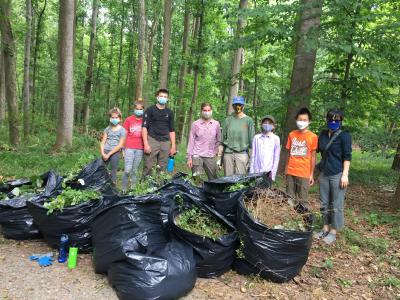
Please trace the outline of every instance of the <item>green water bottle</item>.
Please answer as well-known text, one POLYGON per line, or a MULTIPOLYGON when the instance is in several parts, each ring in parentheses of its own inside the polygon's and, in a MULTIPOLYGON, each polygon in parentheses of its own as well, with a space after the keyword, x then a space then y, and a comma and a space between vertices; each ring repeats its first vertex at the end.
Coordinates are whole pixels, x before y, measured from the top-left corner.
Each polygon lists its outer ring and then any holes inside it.
POLYGON ((77 262, 78 248, 76 247, 70 247, 69 249, 68 264, 68 268, 71 269, 75 269, 76 267, 77 262))

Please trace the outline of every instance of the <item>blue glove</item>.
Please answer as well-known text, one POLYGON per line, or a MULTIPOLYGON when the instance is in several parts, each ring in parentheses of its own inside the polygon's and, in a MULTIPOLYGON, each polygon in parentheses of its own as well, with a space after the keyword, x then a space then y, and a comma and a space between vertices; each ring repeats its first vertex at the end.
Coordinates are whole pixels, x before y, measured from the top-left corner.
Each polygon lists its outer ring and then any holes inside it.
POLYGON ((47 252, 49 253, 39 254, 33 254, 29 257, 30 261, 37 260, 44 256, 53 257, 53 252, 47 252))
POLYGON ((46 256, 42 256, 42 257, 38 259, 38 262, 39 266, 43 267, 47 267, 51 265, 52 265, 53 259, 52 257, 46 256))

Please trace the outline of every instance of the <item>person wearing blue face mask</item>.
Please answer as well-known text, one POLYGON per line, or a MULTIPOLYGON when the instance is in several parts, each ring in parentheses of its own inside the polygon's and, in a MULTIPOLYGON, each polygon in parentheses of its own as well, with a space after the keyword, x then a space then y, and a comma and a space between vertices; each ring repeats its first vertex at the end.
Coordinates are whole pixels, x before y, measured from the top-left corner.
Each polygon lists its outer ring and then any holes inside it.
POLYGON ((126 135, 126 131, 120 124, 122 117, 121 111, 116 107, 115 107, 109 111, 109 120, 110 124, 104 131, 101 143, 100 144, 100 152, 102 157, 106 164, 110 166, 111 172, 111 178, 112 182, 116 185, 117 179, 117 171, 120 158, 121 154, 121 150, 125 143, 126 135))
POLYGON ((326 120, 328 129, 321 132, 318 142, 318 152, 321 153, 321 162, 317 165, 320 172, 319 181, 320 199, 321 211, 323 219, 323 226, 322 230, 313 236, 317 239, 322 239, 325 243, 330 244, 335 243, 337 232, 344 227, 344 201, 347 187, 349 183, 349 175, 350 163, 352 156, 352 140, 349 133, 341 129, 343 118, 343 112, 338 109, 332 109, 327 112, 326 120))
POLYGON ((267 115, 263 117, 261 126, 262 128, 262 132, 255 135, 252 144, 252 153, 250 163, 250 174, 255 173, 270 172, 272 180, 275 181, 275 179, 279 163, 280 154, 281 148, 280 140, 279 136, 275 135, 273 131, 275 130, 276 124, 275 119, 272 115, 267 115))
POLYGON ((127 132, 127 136, 124 149, 124 174, 122 180, 122 190, 125 191, 127 190, 129 178, 130 177, 131 189, 136 184, 137 178, 136 174, 142 159, 144 146, 142 136, 142 127, 144 110, 143 99, 138 99, 134 106, 134 109, 131 116, 126 119, 123 126, 127 132))
POLYGON ((168 101, 169 93, 167 89, 159 89, 156 93, 157 100, 156 104, 146 109, 144 116, 142 128, 142 133, 144 148, 144 167, 142 175, 144 178, 150 174, 154 166, 160 166, 161 170, 165 170, 168 162, 168 157, 176 155, 176 148, 174 124, 174 114, 166 105, 168 101))

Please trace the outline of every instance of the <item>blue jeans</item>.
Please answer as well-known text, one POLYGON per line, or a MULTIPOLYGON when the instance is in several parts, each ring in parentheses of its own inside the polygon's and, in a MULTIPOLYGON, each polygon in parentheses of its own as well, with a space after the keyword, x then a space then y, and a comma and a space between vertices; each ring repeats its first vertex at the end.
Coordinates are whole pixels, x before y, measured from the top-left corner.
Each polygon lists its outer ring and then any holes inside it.
POLYGON ((132 187, 136 184, 137 178, 136 174, 141 161, 143 156, 143 150, 135 149, 125 149, 124 156, 125 154, 125 162, 124 173, 122 181, 122 190, 126 190, 128 185, 129 177, 130 175, 131 181, 131 185, 132 187))
MULTIPOLYGON (((118 166, 120 158, 121 152, 119 151, 110 156, 110 158, 105 162, 108 167, 110 168, 111 172, 111 178, 112 182, 116 185, 117 179, 117 174, 118 166)), ((105 154, 107 154, 112 151, 110 150, 104 150, 105 154)))
POLYGON ((331 225, 332 228, 337 230, 341 229, 344 225, 344 202, 346 191, 347 190, 340 187, 340 182, 342 173, 337 174, 329 176, 327 176, 322 172, 319 177, 320 203, 321 207, 321 211, 324 225, 331 225))

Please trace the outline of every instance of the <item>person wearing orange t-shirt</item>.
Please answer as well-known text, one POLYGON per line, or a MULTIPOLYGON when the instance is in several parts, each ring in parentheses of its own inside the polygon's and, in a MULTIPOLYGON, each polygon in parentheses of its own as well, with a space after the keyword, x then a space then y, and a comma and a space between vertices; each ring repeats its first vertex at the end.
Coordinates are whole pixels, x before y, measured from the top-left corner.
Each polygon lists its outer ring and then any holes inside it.
POLYGON ((301 108, 296 115, 296 124, 299 130, 293 130, 289 134, 286 146, 288 152, 285 171, 286 177, 286 187, 287 193, 301 203, 306 206, 308 205, 308 199, 309 189, 314 183, 314 171, 316 160, 316 152, 318 144, 318 136, 308 129, 311 119, 311 112, 306 108, 301 108))

